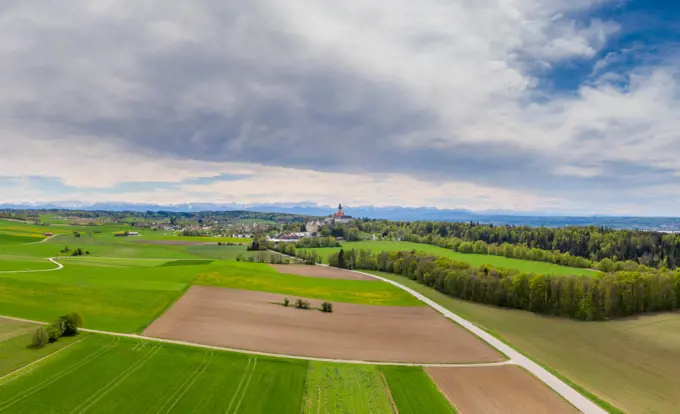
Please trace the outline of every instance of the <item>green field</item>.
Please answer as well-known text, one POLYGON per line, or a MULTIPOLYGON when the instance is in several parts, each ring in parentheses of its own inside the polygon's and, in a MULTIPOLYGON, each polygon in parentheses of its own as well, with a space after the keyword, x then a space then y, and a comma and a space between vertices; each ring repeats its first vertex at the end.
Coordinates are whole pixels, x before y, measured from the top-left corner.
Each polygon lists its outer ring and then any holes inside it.
POLYGON ((186 252, 194 255, 211 259, 231 260, 235 261, 238 256, 242 255, 245 257, 255 257, 262 253, 267 258, 273 255, 278 255, 278 254, 266 251, 248 251, 246 246, 222 245, 210 244, 212 245, 205 245, 187 246, 185 249, 186 252))
POLYGON ((24 257, 0 255, 0 272, 9 271, 41 270, 58 268, 57 266, 46 259, 29 257, 24 257))
POLYGON ((343 364, 332 364, 311 362, 307 377, 303 413, 337 412, 346 413, 368 412, 380 414, 381 413, 394 413, 388 389, 379 372, 375 367, 343 364))
POLYGON ((448 257, 452 259, 468 263, 473 266, 477 267, 485 264, 501 268, 515 269, 523 272, 562 275, 594 275, 599 272, 589 269, 575 268, 562 266, 550 263, 508 258, 500 256, 461 253, 448 249, 432 245, 408 242, 394 241, 363 241, 359 242, 344 242, 341 247, 335 248, 317 248, 313 250, 325 257, 342 249, 353 249, 357 250, 364 249, 378 252, 383 251, 409 251, 413 250, 425 252, 434 255, 448 257))
POLYGON ((397 407, 400 414, 439 413, 456 413, 455 409, 441 393, 422 367, 381 366, 380 369, 385 378, 397 407))
POLYGON ((28 346, 31 342, 33 333, 36 329, 36 325, 32 324, 19 323, 0 318, 0 386, 2 383, 2 377, 11 373, 16 370, 65 347, 83 338, 88 334, 84 334, 78 337, 63 338, 56 343, 50 344, 40 349, 35 349, 28 346))
POLYGON ((644 315, 627 319, 604 322, 587 322, 544 316, 524 311, 505 309, 455 299, 401 276, 377 272, 370 272, 396 281, 419 292, 505 341, 536 361, 554 370, 574 383, 626 412, 635 413, 671 413, 680 412, 680 377, 677 372, 680 365, 680 312, 644 315))
MULTIPOLYGON (((172 413, 199 412, 252 413, 390 413, 394 412, 391 395, 397 389, 407 394, 407 404, 395 397, 400 412, 455 413, 421 368, 405 369, 348 364, 335 364, 254 356, 167 344, 151 341, 92 334, 82 334, 73 338, 65 338, 42 349, 27 348, 27 336, 16 336, 10 341, 0 342, 0 412, 38 413, 43 412, 153 412, 172 413), (46 355, 50 355, 28 368, 23 368, 46 355)), ((0 321, 0 330, 9 325, 16 327, 24 325, 0 321)))
POLYGON ((178 299, 194 277, 208 265, 162 267, 168 261, 124 259, 126 260, 84 259, 60 259, 65 266, 61 271, 48 272, 0 274, 0 314, 36 320, 48 321, 59 315, 76 311, 85 317, 85 327, 122 332, 138 332, 148 325, 159 314, 178 299))
POLYGON ((0 412, 152 412, 207 412, 300 413, 307 366, 307 361, 293 361, 210 351, 125 338, 89 335, 70 347, 41 362, 35 367, 0 380, 0 412))
POLYGON ((222 262, 202 273, 193 281, 196 285, 215 286, 238 289, 262 291, 302 297, 315 298, 333 301, 373 305, 402 306, 422 306, 422 303, 406 292, 389 284, 378 281, 349 280, 316 278, 284 274, 280 273, 268 265, 254 263, 222 262))

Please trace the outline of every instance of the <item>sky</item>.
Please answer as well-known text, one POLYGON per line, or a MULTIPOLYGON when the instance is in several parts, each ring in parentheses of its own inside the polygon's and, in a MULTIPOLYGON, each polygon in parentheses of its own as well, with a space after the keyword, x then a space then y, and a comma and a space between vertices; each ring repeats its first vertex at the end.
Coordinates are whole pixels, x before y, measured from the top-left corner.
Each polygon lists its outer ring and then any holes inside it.
POLYGON ((253 0, 249 1, 87 0, 2 0, 0 10, 0 203, 73 201, 171 204, 197 202, 236 203, 312 202, 324 205, 414 206, 570 214, 678 216, 680 190, 680 2, 669 0, 351 0, 253 0))

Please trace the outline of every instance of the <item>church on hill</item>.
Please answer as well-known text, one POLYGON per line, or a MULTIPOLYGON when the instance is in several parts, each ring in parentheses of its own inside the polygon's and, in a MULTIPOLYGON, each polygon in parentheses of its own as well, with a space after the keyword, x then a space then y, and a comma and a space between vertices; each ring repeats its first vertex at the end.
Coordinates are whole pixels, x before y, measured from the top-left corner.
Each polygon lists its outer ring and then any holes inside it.
POLYGON ((338 210, 330 217, 326 219, 326 222, 331 222, 335 224, 345 224, 351 222, 353 219, 353 217, 345 214, 343 210, 342 204, 340 203, 338 207, 338 210))

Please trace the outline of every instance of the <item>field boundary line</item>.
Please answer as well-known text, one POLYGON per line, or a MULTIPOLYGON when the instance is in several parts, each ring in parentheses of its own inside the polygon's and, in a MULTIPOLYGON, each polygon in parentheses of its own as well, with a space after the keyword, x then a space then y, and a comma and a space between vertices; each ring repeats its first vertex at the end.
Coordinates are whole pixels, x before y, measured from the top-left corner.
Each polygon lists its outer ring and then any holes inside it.
POLYGON ((64 268, 64 265, 56 261, 54 257, 50 258, 47 258, 47 260, 58 266, 55 268, 48 269, 30 270, 7 271, 0 271, 0 274, 9 274, 26 273, 47 272, 56 271, 60 270, 64 268))
POLYGON ((82 341, 88 337, 83 337, 79 339, 66 346, 54 351, 47 355, 29 363, 1 377, 0 378, 0 386, 4 384, 10 377, 39 363, 51 357, 60 352, 65 350, 82 341))
MULTIPOLYGON (((435 367, 466 368, 510 365, 515 363, 510 360, 491 362, 449 363, 432 363, 410 362, 386 361, 375 361, 357 360, 337 359, 272 353, 210 345, 176 340, 167 339, 135 334, 113 332, 84 328, 79 328, 80 331, 105 335, 138 339, 147 341, 164 343, 213 350, 238 353, 254 356, 259 356, 321 362, 362 365, 389 366, 426 367, 435 367)), ((49 324, 45 322, 0 315, 1 318, 44 325, 49 324)))

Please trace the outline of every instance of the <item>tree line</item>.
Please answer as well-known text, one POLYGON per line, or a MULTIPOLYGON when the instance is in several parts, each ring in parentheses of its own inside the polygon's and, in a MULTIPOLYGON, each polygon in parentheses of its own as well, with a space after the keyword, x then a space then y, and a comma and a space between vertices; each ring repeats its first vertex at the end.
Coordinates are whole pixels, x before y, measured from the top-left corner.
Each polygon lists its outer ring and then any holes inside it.
POLYGON ((301 239, 295 243, 296 248, 313 248, 336 247, 340 247, 340 243, 336 239, 335 237, 329 237, 305 237, 301 239))
POLYGON ((596 226, 555 228, 503 225, 489 225, 472 222, 467 223, 453 222, 406 222, 379 220, 358 220, 353 223, 358 232, 379 235, 382 239, 403 240, 442 245, 441 239, 459 239, 463 242, 473 242, 481 241, 489 245, 501 246, 505 244, 518 245, 533 249, 560 253, 589 260, 595 264, 607 258, 615 262, 630 261, 647 266, 673 269, 680 266, 680 234, 670 234, 652 231, 628 230, 614 230, 609 228, 596 226))
POLYGON ((437 257, 420 252, 375 252, 368 250, 342 250, 329 256, 329 265, 341 268, 384 271, 404 276, 456 298, 502 307, 526 310, 539 313, 584 320, 603 320, 647 312, 680 309, 680 270, 655 269, 643 266, 634 271, 618 271, 591 276, 569 275, 549 275, 521 272, 516 270, 496 268, 488 265, 473 267, 466 263, 443 257, 437 257))
POLYGON ((268 250, 273 250, 280 253, 290 256, 296 257, 301 260, 304 264, 313 265, 317 264, 322 262, 323 257, 314 250, 297 249, 294 244, 290 243, 281 243, 267 242, 266 245, 268 250))

